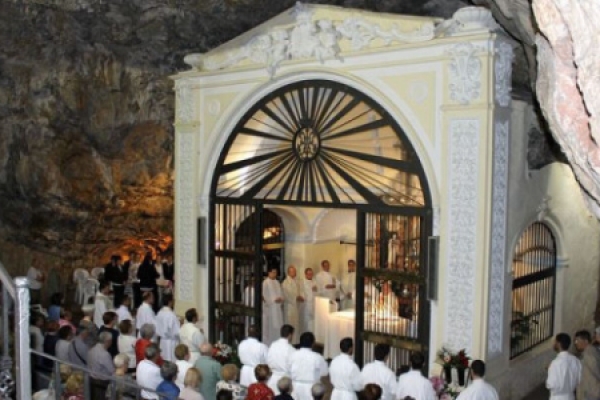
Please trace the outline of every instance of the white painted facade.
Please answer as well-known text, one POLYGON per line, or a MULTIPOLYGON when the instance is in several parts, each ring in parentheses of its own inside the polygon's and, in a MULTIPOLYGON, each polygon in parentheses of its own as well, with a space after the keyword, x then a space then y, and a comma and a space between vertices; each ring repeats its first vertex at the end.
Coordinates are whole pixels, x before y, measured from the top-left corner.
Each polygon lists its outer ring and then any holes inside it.
MULTIPOLYGON (((351 86, 378 102, 395 118, 414 147, 425 171, 432 200, 433 234, 440 236, 438 300, 431 303, 430 371, 436 374, 435 353, 443 344, 455 349, 467 348, 470 356, 488 361, 489 379, 499 387, 502 399, 517 399, 541 382, 546 370, 538 361, 548 359, 548 352, 536 351, 509 362, 511 269, 511 252, 526 224, 537 219, 543 199, 550 196, 548 212, 541 214, 553 229, 560 248, 555 332, 591 327, 597 290, 599 253, 596 245, 600 232, 597 221, 586 210, 569 167, 556 164, 529 173, 526 166, 527 132, 532 115, 527 105, 510 100, 512 48, 509 41, 495 31, 496 25, 486 11, 470 8, 471 20, 464 11, 449 21, 374 13, 323 6, 306 6, 295 13, 287 12, 205 55, 189 55, 186 60, 194 69, 175 75, 176 119, 175 253, 177 269, 177 307, 180 312, 194 306, 208 323, 208 266, 197 264, 197 218, 208 216, 210 188, 217 160, 234 126, 253 104, 277 88, 300 80, 327 79, 351 86)), ((323 257, 332 260, 332 270, 342 275, 345 260, 354 256, 352 247, 342 242, 355 240, 355 216, 348 210, 272 207, 283 219, 287 231, 286 262, 300 267, 315 266, 323 257)))

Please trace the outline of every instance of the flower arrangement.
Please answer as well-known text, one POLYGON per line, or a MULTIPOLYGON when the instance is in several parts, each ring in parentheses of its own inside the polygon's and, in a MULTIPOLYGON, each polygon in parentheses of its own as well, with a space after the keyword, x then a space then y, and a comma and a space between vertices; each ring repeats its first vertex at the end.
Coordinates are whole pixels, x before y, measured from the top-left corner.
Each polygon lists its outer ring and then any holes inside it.
POLYGON ((430 378, 432 385, 437 396, 441 400, 455 400, 461 392, 461 387, 447 383, 440 377, 435 376, 430 378))
POLYGON ((461 349, 459 352, 455 353, 444 347, 443 346, 439 352, 438 350, 438 362, 445 368, 450 368, 465 369, 469 367, 470 358, 467 354, 465 349, 461 349))
POLYGON ((235 349, 228 345, 220 342, 217 342, 213 347, 212 358, 219 362, 219 363, 223 365, 228 364, 234 364, 240 367, 241 363, 235 349))

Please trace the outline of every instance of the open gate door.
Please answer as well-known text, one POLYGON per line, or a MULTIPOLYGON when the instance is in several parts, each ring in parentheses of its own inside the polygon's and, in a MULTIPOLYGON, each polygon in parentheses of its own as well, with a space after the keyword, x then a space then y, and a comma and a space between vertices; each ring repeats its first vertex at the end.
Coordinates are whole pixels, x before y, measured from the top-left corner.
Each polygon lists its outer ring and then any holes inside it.
POLYGON ((241 341, 246 335, 249 324, 261 325, 262 299, 262 285, 256 283, 262 282, 263 265, 262 258, 262 229, 261 212, 262 208, 260 204, 214 203, 213 238, 211 245, 212 253, 210 271, 210 282, 214 283, 210 288, 210 297, 213 301, 214 306, 210 311, 210 324, 212 328, 209 337, 212 342, 219 341, 231 344, 241 341))
POLYGON ((426 212, 419 210, 405 210, 401 213, 373 212, 359 212, 357 220, 358 230, 357 266, 356 351, 357 361, 372 360, 375 344, 384 343, 391 346, 389 364, 395 370, 404 365, 410 365, 409 359, 411 351, 421 351, 427 357, 429 337, 429 304, 426 298, 426 250, 429 219, 426 212))

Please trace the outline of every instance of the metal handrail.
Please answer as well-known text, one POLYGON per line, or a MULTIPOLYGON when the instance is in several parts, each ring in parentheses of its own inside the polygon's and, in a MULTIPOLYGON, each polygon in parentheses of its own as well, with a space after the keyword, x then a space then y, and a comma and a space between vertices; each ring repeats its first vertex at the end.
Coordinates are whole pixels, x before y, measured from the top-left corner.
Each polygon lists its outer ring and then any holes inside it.
POLYGON ((14 301, 16 298, 16 289, 14 281, 13 283, 13 278, 8 273, 5 268, 1 261, 0 262, 0 280, 2 281, 3 287, 5 287, 6 288, 13 299, 14 301))
MULTIPOLYGON (((59 359, 49 354, 30 349, 30 353, 44 358, 54 362, 55 386, 54 384, 55 392, 60 390, 60 386, 59 365, 64 364, 69 366, 73 369, 83 372, 86 379, 86 383, 85 387, 86 391, 89 389, 89 385, 87 381, 87 376, 92 376, 96 379, 101 380, 110 381, 112 385, 120 383, 132 388, 136 389, 139 398, 139 394, 141 390, 157 394, 160 398, 169 397, 166 393, 159 392, 157 391, 126 380, 126 379, 118 377, 114 375, 106 375, 95 372, 86 367, 59 359)), ((113 389, 112 394, 114 400, 116 393, 113 389)), ((60 393, 55 397, 60 399, 60 393)), ((86 394, 85 399, 91 398, 86 394)))

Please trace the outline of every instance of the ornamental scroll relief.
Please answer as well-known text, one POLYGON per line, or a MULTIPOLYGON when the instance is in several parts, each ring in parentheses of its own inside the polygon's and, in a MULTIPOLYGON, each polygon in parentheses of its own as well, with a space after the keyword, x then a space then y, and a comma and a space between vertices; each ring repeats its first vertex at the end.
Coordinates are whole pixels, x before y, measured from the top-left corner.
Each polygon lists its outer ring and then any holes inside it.
MULTIPOLYGON (((283 61, 314 58, 322 63, 329 59, 342 60, 340 46, 343 40, 349 42, 351 49, 357 51, 370 47, 376 39, 381 41, 385 47, 395 43, 412 43, 429 41, 439 37, 453 34, 464 30, 463 16, 458 11, 453 18, 436 24, 432 21, 425 21, 417 30, 403 31, 396 25, 392 25, 391 29, 385 30, 378 24, 361 17, 349 17, 337 22, 327 19, 313 20, 313 7, 298 2, 294 8, 295 24, 291 28, 280 27, 256 36, 240 47, 222 53, 190 54, 183 59, 187 64, 199 70, 219 70, 234 66, 246 59, 264 65, 272 78, 283 61)), ((484 17, 470 22, 470 30, 473 24, 480 29, 493 30, 497 29, 489 10, 479 7, 469 7, 477 10, 484 17)))
POLYGON ((448 213, 449 227, 447 243, 448 253, 446 296, 446 315, 444 341, 451 349, 471 349, 473 334, 473 308, 475 293, 475 264, 476 260, 478 181, 478 154, 480 121, 476 119, 451 120, 449 132, 450 139, 449 176, 450 195, 448 205, 448 213))
POLYGON ((509 137, 509 120, 495 122, 492 203, 491 262, 489 300, 489 314, 488 353, 490 357, 501 353, 503 345, 504 313, 504 289, 506 257, 506 227, 508 183, 509 137))
POLYGON ((195 201, 194 200, 194 139, 193 134, 185 133, 180 133, 178 140, 178 168, 176 178, 176 188, 178 195, 177 237, 179 242, 179 258, 178 265, 180 277, 177 282, 178 296, 181 300, 188 301, 193 301, 194 285, 194 267, 196 264, 194 259, 195 247, 194 243, 196 224, 194 208, 195 201))
POLYGON ((496 43, 495 78, 495 98, 498 105, 502 107, 507 107, 510 105, 512 84, 512 63, 514 56, 513 49, 508 41, 499 39, 496 43))
POLYGON ((478 54, 485 50, 479 46, 476 46, 471 43, 467 42, 454 45, 446 52, 453 57, 448 65, 450 98, 455 101, 463 105, 467 105, 478 98, 481 90, 482 70, 482 64, 478 54))

